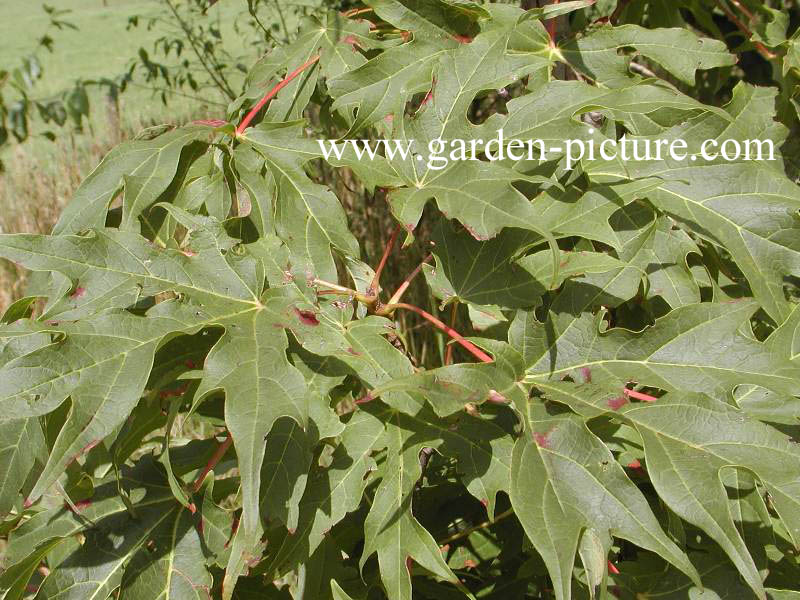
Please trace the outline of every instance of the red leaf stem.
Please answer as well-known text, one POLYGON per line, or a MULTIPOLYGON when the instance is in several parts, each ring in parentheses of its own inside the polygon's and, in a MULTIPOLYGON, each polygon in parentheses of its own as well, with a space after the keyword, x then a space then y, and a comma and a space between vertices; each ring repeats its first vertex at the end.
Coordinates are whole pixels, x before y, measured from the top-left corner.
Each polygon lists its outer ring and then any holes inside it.
POLYGON ((230 432, 228 431, 225 439, 219 446, 193 484, 193 492, 197 492, 200 488, 205 478, 221 460, 233 442, 230 432))
POLYGON ((656 402, 657 398, 653 396, 636 391, 625 388, 622 392, 627 396, 641 401, 648 402, 656 402))
POLYGON ((456 331, 431 314, 416 306, 404 303, 389 304, 385 307, 390 311, 400 308, 412 311, 418 314, 448 335, 482 362, 487 363, 492 363, 493 359, 456 331))
POLYGON ((316 63, 320 59, 320 55, 316 55, 296 69, 270 90, 247 114, 236 130, 237 135, 242 133, 248 126, 258 113, 277 93, 291 82, 305 70, 316 63))

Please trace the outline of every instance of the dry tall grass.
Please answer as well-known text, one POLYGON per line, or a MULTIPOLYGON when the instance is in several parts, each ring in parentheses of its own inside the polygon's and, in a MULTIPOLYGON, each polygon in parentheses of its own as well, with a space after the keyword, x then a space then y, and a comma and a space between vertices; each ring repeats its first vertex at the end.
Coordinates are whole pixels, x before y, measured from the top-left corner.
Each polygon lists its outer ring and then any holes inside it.
MULTIPOLYGON (((52 153, 45 157, 31 151, 24 145, 14 147, 10 158, 5 160, 7 172, 0 176, 0 230, 4 233, 48 233, 57 220, 63 207, 85 174, 97 163, 113 144, 75 143, 74 137, 71 143, 56 142, 52 153)), ((23 293, 26 279, 24 270, 7 261, 0 260, 0 312, 23 293)))
MULTIPOLYGON (((0 174, 0 233, 49 233, 69 199, 82 180, 114 146, 130 138, 144 128, 163 122, 179 124, 193 118, 208 118, 208 108, 178 104, 166 109, 154 105, 148 112, 147 107, 138 106, 126 112, 123 97, 119 107, 109 104, 104 109, 96 103, 92 118, 84 133, 69 132, 66 128, 58 131, 60 137, 53 143, 41 140, 15 146, 2 158, 6 171, 0 174)), ((13 302, 24 294, 27 271, 0 258, 0 315, 13 302)))

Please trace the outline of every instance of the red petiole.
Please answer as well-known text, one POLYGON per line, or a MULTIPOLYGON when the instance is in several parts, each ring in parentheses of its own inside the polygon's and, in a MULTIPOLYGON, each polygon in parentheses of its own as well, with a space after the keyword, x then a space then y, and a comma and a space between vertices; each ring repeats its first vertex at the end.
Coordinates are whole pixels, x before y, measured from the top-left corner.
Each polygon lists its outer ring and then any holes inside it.
POLYGON ((249 111, 236 130, 237 135, 241 134, 248 126, 262 108, 281 90, 308 68, 316 63, 320 59, 320 55, 316 55, 296 69, 275 86, 249 111))
POLYGON ((648 402, 656 402, 657 398, 653 396, 636 391, 625 388, 622 392, 627 396, 641 401, 648 402))
POLYGON ((431 314, 416 306, 399 301, 411 283, 421 271, 423 265, 432 258, 430 253, 402 283, 386 305, 379 305, 378 300, 378 291, 380 277, 400 232, 399 226, 394 231, 386 247, 372 282, 366 296, 348 288, 319 280, 315 280, 315 284, 331 288, 327 290, 321 290, 320 293, 347 294, 364 303, 373 306, 377 304, 378 308, 374 313, 380 316, 387 316, 399 309, 409 310, 418 314, 439 329, 444 332, 482 362, 487 363, 493 362, 492 358, 460 334, 452 327, 447 325, 431 314))
POLYGON ((380 283, 380 277, 386 265, 389 256, 394 246, 402 228, 398 225, 394 230, 384 250, 383 254, 372 281, 367 291, 367 296, 377 296, 380 283))
POLYGON ((199 474, 192 487, 192 491, 196 493, 201 487, 203 482, 206 477, 222 459, 234 441, 229 431, 228 430, 226 438, 218 447, 200 474, 199 474))
POLYGON ((431 323, 436 327, 446 333, 474 356, 484 363, 493 363, 493 359, 456 331, 431 314, 416 306, 405 303, 388 304, 385 308, 390 311, 397 309, 403 309, 413 311, 431 323))
MULTIPOLYGON (((452 364, 454 347, 452 344, 448 344, 446 350, 444 364, 448 365, 452 364)), ((456 322, 457 313, 458 307, 458 303, 453 303, 451 310, 451 315, 450 328, 454 330, 456 322)))
MULTIPOLYGON (((387 305, 397 304, 413 281, 421 271, 423 265, 431 259, 433 255, 428 254, 418 266, 406 278, 388 302, 387 305)), ((384 309, 384 312, 391 312, 384 309)))
MULTIPOLYGON (((555 17, 548 20, 546 27, 548 33, 550 37, 551 44, 554 48, 556 44, 556 30, 557 20, 555 17)), ((552 4, 558 4, 561 0, 554 0, 552 4)))

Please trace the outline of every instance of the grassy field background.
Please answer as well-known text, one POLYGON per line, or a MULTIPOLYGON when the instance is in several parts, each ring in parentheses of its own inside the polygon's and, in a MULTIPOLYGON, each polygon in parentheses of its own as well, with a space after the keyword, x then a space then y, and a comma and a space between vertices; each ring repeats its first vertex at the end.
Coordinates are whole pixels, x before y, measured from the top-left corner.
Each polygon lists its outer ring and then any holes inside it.
MULTIPOLYGON (((7 68, 17 66, 20 60, 35 50, 39 37, 46 32, 54 41, 54 52, 40 49, 37 54, 42 66, 43 76, 31 94, 37 98, 46 98, 62 92, 78 79, 87 80, 116 77, 124 73, 141 46, 152 54, 154 41, 164 34, 164 27, 160 25, 148 31, 147 20, 164 15, 164 4, 158 0, 53 0, 49 2, 21 0, 0 0, 0 67, 7 68), (60 10, 71 11, 62 17, 76 26, 78 30, 48 28, 48 18, 43 8, 46 3, 60 10), (139 16, 139 27, 127 29, 128 19, 134 16, 139 16)), ((228 51, 237 56, 243 56, 247 51, 234 32, 234 22, 242 13, 244 2, 230 0, 221 2, 209 10, 208 19, 218 22, 228 51)), ((162 110, 162 104, 144 82, 135 81, 124 97, 127 116, 132 119, 138 116, 154 117, 161 113, 170 114, 162 110)), ((220 100, 212 95, 209 99, 220 100)))
POLYGON ((53 0, 46 2, 35 0, 0 0, 0 41, 0 61, 6 65, 27 54, 35 47, 38 37, 47 29, 48 19, 43 9, 44 4, 72 11, 62 18, 77 25, 78 30, 66 29, 62 30, 52 29, 48 32, 55 41, 55 53, 39 52, 45 76, 37 86, 37 91, 44 95, 58 92, 76 78, 95 78, 99 76, 113 76, 123 71, 139 46, 150 46, 159 34, 141 28, 128 32, 126 28, 128 17, 135 15, 157 16, 160 4, 155 0, 87 0, 53 0))
MULTIPOLYGON (((40 135, 47 128, 38 119, 32 122, 31 131, 34 135, 22 144, 7 144, 0 149, 0 158, 6 169, 0 176, 0 232, 48 232, 79 183, 111 148, 146 127, 162 123, 179 124, 191 119, 225 117, 224 97, 204 91, 201 99, 173 95, 166 107, 145 81, 138 78, 120 98, 118 111, 99 90, 91 95, 91 116, 82 133, 68 127, 50 129, 59 138, 54 143, 40 135)), ((153 56, 153 44, 165 31, 163 23, 148 32, 148 18, 165 15, 164 0, 50 0, 47 5, 71 11, 62 17, 75 25, 78 30, 48 28, 48 19, 41 0, 0 0, 0 69, 12 70, 36 48, 39 38, 46 32, 53 40, 53 53, 40 48, 36 53, 42 65, 43 76, 31 93, 32 98, 45 99, 67 90, 76 79, 113 78, 125 72, 141 46, 153 56), (128 30, 128 19, 134 15, 139 15, 139 26, 128 30)), ((208 11, 207 18, 219 26, 226 50, 248 67, 258 58, 235 31, 235 24, 242 25, 247 17, 245 0, 221 0, 208 11)), ((261 22, 269 25, 282 23, 276 9, 281 8, 290 32, 297 22, 292 15, 293 7, 319 5, 320 0, 265 0, 260 11, 261 22)), ((10 263, 0 260, 0 313, 23 292, 25 274, 10 263)), ((7 86, 3 91, 8 99, 13 96, 7 86)), ((286 35, 282 28, 277 36, 286 35)))

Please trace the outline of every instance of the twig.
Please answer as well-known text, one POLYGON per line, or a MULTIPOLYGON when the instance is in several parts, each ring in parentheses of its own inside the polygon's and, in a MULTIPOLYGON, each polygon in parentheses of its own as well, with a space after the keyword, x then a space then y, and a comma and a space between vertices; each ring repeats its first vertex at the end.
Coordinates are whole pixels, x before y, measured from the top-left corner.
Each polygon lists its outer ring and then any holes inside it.
POLYGON ((374 12, 372 8, 361 8, 359 9, 353 9, 343 12, 342 15, 347 18, 351 18, 359 15, 374 12))
POLYGON ((288 45, 289 42, 289 33, 284 15, 282 10, 280 6, 280 0, 275 0, 274 2, 283 28, 284 30, 284 34, 285 40, 288 45))
POLYGON ((748 19, 750 23, 755 19, 754 15, 744 6, 737 0, 731 0, 731 3, 739 9, 748 19))
POLYGON ((651 70, 645 66, 635 62, 631 61, 629 65, 630 70, 649 78, 658 78, 658 76, 651 70))
POLYGON ((373 296, 365 295, 360 293, 356 290, 320 279, 314 279, 311 285, 325 287, 328 289, 320 290, 316 293, 320 295, 332 294, 343 295, 351 297, 365 304, 371 304, 375 302, 376 298, 373 296))
POLYGON ((199 474, 192 487, 192 490, 195 494, 201 487, 203 482, 206 477, 220 461, 230 447, 233 441, 230 431, 227 431, 226 439, 218 447, 200 474, 199 474))
POLYGON ((645 66, 632 60, 631 61, 628 66, 632 72, 637 73, 645 77, 658 79, 673 89, 677 91, 678 88, 668 80, 661 78, 654 72, 652 70, 645 66))
POLYGON ((262 108, 282 89, 308 68, 317 62, 321 56, 316 55, 296 69, 275 86, 259 101, 257 105, 250 110, 238 127, 236 131, 237 135, 241 134, 248 126, 262 108))
POLYGON ((374 400, 375 398, 368 392, 360 398, 353 402, 357 405, 365 404, 374 400))
POLYGON ((275 44, 280 46, 281 44, 273 35, 271 31, 264 26, 259 17, 257 13, 257 8, 256 3, 248 2, 248 12, 253 18, 255 22, 261 29, 264 33, 266 37, 274 42, 275 44))
POLYGON ((390 254, 394 246, 402 228, 399 224, 394 230, 389 240, 384 249, 382 257, 370 285, 367 289, 367 296, 377 296, 379 288, 381 275, 384 269, 390 254))
POLYGON ((395 303, 384 306, 385 313, 390 313, 397 309, 403 309, 413 311, 427 320, 439 329, 448 335, 482 362, 491 364, 494 360, 471 342, 466 339, 460 334, 426 311, 416 306, 405 303, 395 303))
POLYGON ((509 509, 496 516, 495 520, 489 520, 475 526, 470 527, 447 538, 437 543, 440 547, 452 543, 470 535, 476 531, 487 528, 505 519, 514 514, 513 509, 509 509))
POLYGON ((206 98, 188 94, 167 88, 161 88, 148 86, 129 81, 126 85, 140 88, 155 92, 166 93, 198 101, 204 103, 211 104, 222 107, 227 107, 227 103, 214 101, 206 98))
MULTIPOLYGON (((454 344, 448 344, 446 350, 444 364, 448 365, 452 364, 453 358, 454 344)), ((450 328, 455 329, 458 307, 458 303, 457 301, 452 304, 451 315, 450 328)))
POLYGON ((615 9, 609 18, 610 24, 615 25, 619 19, 622 13, 631 1, 632 0, 618 0, 617 4, 615 9))
POLYGON ((737 27, 741 32, 745 34, 746 39, 751 42, 762 57, 769 61, 777 58, 777 55, 769 50, 764 44, 758 41, 750 40, 753 34, 749 27, 742 22, 738 17, 727 5, 723 0, 716 0, 716 4, 737 27))
POLYGON ((323 280, 319 279, 312 279, 312 285, 317 286, 322 286, 328 289, 323 291, 334 291, 355 296, 359 293, 355 290, 343 286, 323 280))
POLYGON ((171 2, 171 0, 166 0, 167 5, 183 31, 193 51, 203 67, 218 87, 232 100, 236 98, 236 94, 231 88, 224 76, 219 72, 219 68, 213 69, 207 64, 206 59, 207 58, 198 46, 190 27, 185 22, 171 2))

